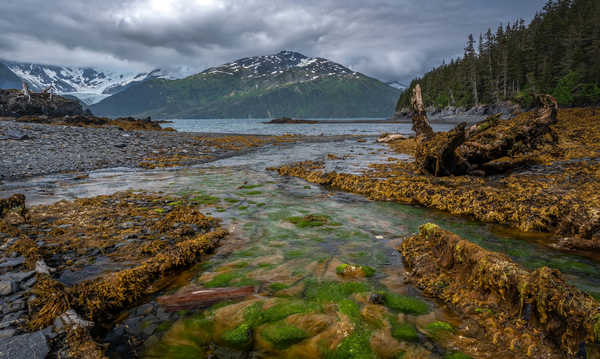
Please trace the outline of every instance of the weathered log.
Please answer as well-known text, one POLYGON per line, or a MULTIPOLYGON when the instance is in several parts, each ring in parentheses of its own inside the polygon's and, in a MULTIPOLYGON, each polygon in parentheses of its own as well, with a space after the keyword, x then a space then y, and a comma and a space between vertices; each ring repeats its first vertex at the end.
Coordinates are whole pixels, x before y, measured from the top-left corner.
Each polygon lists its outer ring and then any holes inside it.
POLYGON ((466 173, 469 169, 469 165, 457 155, 456 150, 465 140, 465 123, 461 123, 451 131, 438 133, 427 141, 417 141, 416 154, 415 160, 418 168, 423 172, 435 176, 442 176, 462 174, 466 173))
POLYGON ((186 310, 210 306, 215 303, 225 300, 245 298, 255 293, 255 289, 252 285, 247 287, 233 288, 216 288, 210 289, 192 288, 185 291, 168 296, 163 296, 158 298, 158 302, 166 307, 166 311, 171 312, 182 310, 186 310))
MULTIPOLYGON (((417 167, 421 172, 435 176, 462 175, 469 173, 480 175, 494 174, 509 171, 512 167, 510 161, 495 161, 504 158, 527 153, 547 143, 553 143, 557 140, 550 126, 557 121, 558 106, 556 101, 551 95, 543 95, 537 96, 538 109, 527 116, 519 116, 510 120, 501 120, 498 114, 476 124, 465 130, 466 124, 462 123, 449 132, 433 133, 425 112, 422 100, 421 89, 418 84, 413 91, 412 103, 414 112, 413 119, 413 128, 417 134, 417 146, 415 155, 417 167)), ((528 162, 521 157, 512 164, 520 166, 528 162)))
POLYGON ((459 149, 460 155, 472 165, 479 165, 507 156, 528 152, 535 149, 544 143, 552 143, 556 141, 550 126, 557 121, 558 104, 552 96, 546 95, 537 96, 538 109, 527 116, 522 116, 509 120, 501 121, 493 118, 485 120, 476 126, 482 130, 472 131, 467 140, 459 149))

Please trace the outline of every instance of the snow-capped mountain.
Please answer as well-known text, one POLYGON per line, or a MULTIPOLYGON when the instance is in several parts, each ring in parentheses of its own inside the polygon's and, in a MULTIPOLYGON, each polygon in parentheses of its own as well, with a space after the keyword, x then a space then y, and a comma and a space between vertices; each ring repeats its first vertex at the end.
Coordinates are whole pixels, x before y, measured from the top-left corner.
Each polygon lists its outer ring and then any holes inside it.
POLYGON ((100 70, 88 67, 84 68, 27 63, 3 62, 8 69, 21 79, 27 82, 33 91, 40 91, 50 86, 54 86, 54 91, 61 95, 72 95, 89 105, 96 103, 135 84, 155 78, 165 78, 159 69, 145 73, 120 73, 100 70))
POLYGON ((400 90, 402 91, 406 90, 409 86, 406 85, 398 81, 390 81, 385 83, 390 86, 400 90))
POLYGON ((126 115, 149 116, 160 118, 266 118, 287 116, 304 118, 319 117, 384 117, 391 113, 400 94, 398 90, 375 79, 323 58, 314 58, 290 51, 282 51, 277 54, 244 58, 215 67, 185 78, 172 80, 153 80, 139 83, 92 106, 91 111, 96 114, 113 117, 126 115))
POLYGON ((224 74, 241 77, 244 80, 277 79, 283 74, 288 81, 297 82, 301 82, 312 81, 329 77, 344 77, 348 78, 353 77, 357 78, 362 75, 341 65, 323 58, 312 58, 293 51, 282 51, 273 55, 258 56, 245 58, 203 71, 200 75, 224 74))

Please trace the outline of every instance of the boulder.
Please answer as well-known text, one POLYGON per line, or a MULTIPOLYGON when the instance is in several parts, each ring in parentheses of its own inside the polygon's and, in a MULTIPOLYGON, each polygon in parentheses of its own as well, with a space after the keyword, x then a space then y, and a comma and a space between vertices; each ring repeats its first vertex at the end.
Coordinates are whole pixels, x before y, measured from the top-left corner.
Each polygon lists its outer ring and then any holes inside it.
POLYGON ((46 338, 41 331, 0 339, 0 359, 45 359, 49 352, 49 347, 46 338))

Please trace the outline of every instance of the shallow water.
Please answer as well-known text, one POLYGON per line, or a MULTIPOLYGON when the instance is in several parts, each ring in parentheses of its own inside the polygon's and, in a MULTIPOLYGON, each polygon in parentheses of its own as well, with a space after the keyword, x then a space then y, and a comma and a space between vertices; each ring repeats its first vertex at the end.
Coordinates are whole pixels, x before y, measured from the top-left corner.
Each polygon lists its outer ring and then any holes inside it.
MULTIPOLYGON (((415 232, 422 223, 433 222, 489 249, 505 253, 518 262, 531 269, 544 265, 560 269, 571 283, 591 293, 600 292, 600 265, 586 258, 553 250, 543 245, 544 237, 516 233, 499 226, 483 224, 425 209, 388 202, 373 202, 359 196, 331 190, 294 178, 283 178, 264 168, 301 160, 323 159, 331 152, 341 159, 329 162, 327 170, 358 172, 371 163, 386 162, 391 157, 407 159, 388 151, 387 147, 373 143, 350 140, 341 142, 271 146, 250 153, 187 169, 155 170, 112 169, 92 172, 87 179, 75 180, 72 175, 49 176, 1 184, 0 194, 25 193, 30 204, 52 203, 58 200, 107 194, 130 189, 160 191, 190 198, 210 198, 210 204, 201 205, 203 211, 221 219, 231 234, 214 256, 196 273, 192 273, 190 283, 200 286, 218 286, 255 285, 259 290, 257 296, 238 305, 237 313, 247 313, 257 302, 265 308, 279 303, 285 306, 301 305, 303 309, 296 314, 313 320, 317 317, 330 318, 334 329, 342 330, 344 325, 352 325, 358 334, 347 336, 356 342, 343 344, 364 346, 365 339, 383 329, 356 314, 354 309, 364 310, 367 305, 364 296, 375 292, 403 295, 426 303, 427 313, 418 315, 387 307, 385 317, 393 317, 396 326, 400 320, 417 330, 417 338, 397 349, 404 351, 428 350, 443 356, 454 341, 464 336, 460 329, 442 339, 432 336, 426 327, 434 321, 450 322, 457 329, 461 323, 437 303, 422 298, 417 290, 404 284, 401 256, 395 249, 403 237, 415 232), (375 272, 373 277, 349 279, 336 273, 337 267, 343 264, 371 267, 375 272), (359 293, 346 292, 334 298, 326 297, 340 288, 337 283, 360 283, 359 293), (321 216, 322 223, 303 222, 302 217, 312 215, 321 216), (338 303, 337 307, 328 306, 329 300, 338 303)), ((318 353, 332 357, 346 353, 335 348, 320 348, 309 337, 282 348, 272 348, 262 333, 283 320, 256 324, 253 344, 240 351, 230 350, 221 338, 242 324, 231 319, 231 323, 220 318, 230 307, 194 312, 172 325, 168 323, 164 336, 157 335, 146 353, 147 357, 193 357, 201 355, 231 357, 245 351, 260 357, 295 357, 299 352, 318 353)), ((393 347, 397 341, 387 336, 387 347, 393 347)), ((325 341, 335 341, 332 333, 325 341)))
MULTIPOLYGON (((399 123, 395 124, 377 123, 330 123, 308 124, 264 124, 271 119, 176 119, 171 123, 162 124, 163 127, 172 127, 178 131, 189 132, 240 133, 262 135, 278 135, 287 134, 318 135, 322 134, 327 135, 379 135, 384 132, 393 133, 412 134, 412 123, 399 123)), ((434 124, 434 129, 441 131, 448 131, 457 124, 434 124)), ((353 118, 351 119, 309 119, 312 120, 328 121, 343 120, 386 120, 382 118, 353 118)))

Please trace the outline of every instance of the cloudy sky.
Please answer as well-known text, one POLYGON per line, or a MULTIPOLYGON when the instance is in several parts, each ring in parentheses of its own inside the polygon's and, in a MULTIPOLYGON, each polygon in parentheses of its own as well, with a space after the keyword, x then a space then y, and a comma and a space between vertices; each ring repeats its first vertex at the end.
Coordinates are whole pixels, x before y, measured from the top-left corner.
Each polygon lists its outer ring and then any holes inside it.
POLYGON ((242 57, 275 53, 283 49, 301 52, 308 56, 321 56, 335 61, 371 76, 385 80, 400 80, 405 82, 447 59, 461 54, 468 33, 480 34, 491 25, 493 29, 501 22, 511 21, 519 17, 530 19, 546 0, 230 0, 0 0, 0 57, 7 60, 79 66, 92 66, 116 70, 139 71, 160 68, 179 74, 189 74, 242 57))

